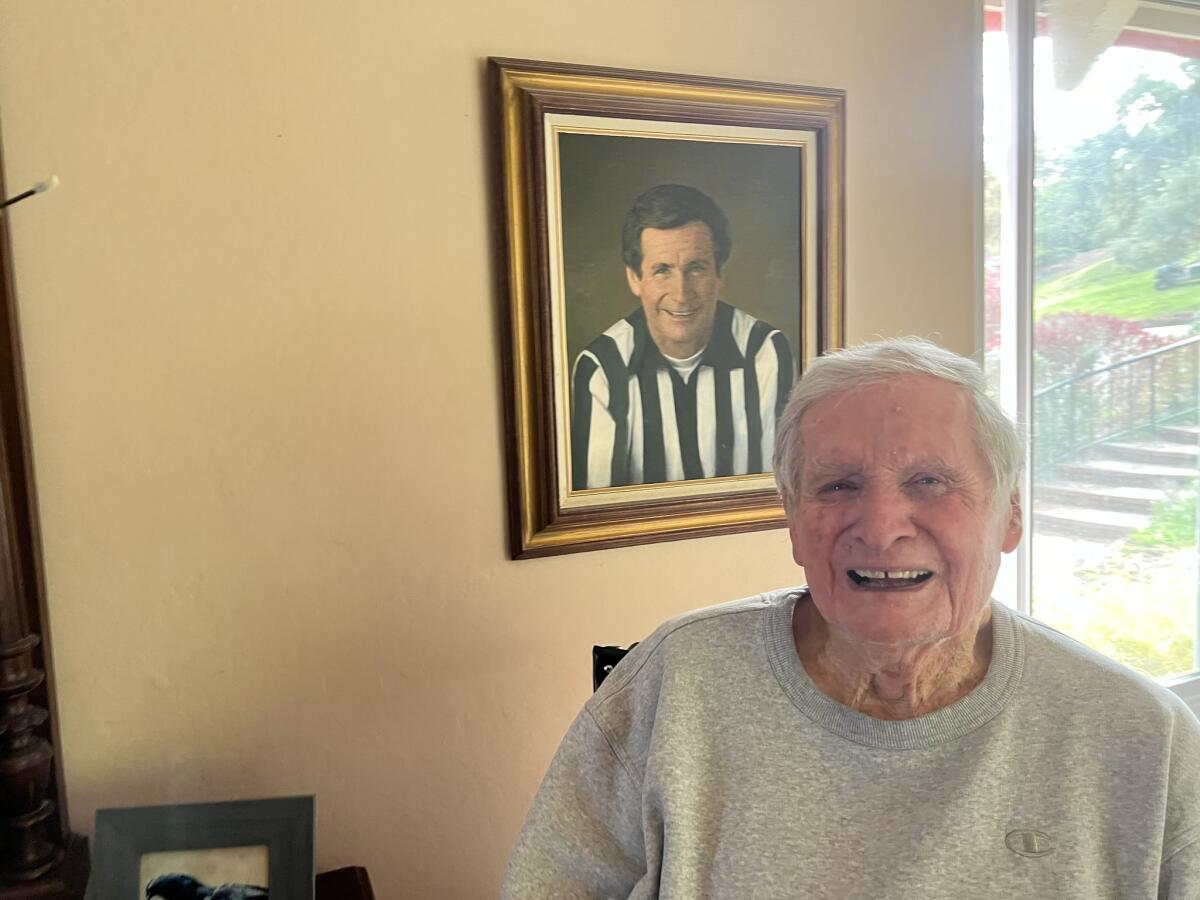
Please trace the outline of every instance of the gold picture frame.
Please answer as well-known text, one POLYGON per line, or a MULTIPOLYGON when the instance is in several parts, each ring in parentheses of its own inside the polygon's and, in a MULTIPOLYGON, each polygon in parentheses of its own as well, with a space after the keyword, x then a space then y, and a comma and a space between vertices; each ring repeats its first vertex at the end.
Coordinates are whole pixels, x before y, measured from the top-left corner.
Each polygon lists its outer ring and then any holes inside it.
MULTIPOLYGON (((580 409, 592 410, 578 365, 604 335, 640 333, 643 343, 663 339, 653 322, 656 309, 623 247, 622 224, 635 199, 675 189, 698 193, 725 210, 731 237, 714 257, 721 295, 705 294, 714 305, 709 335, 749 322, 770 331, 778 385, 761 383, 778 403, 810 359, 844 343, 844 219, 845 93, 840 90, 494 58, 488 60, 494 127, 500 138, 495 160, 503 233, 506 409, 511 553, 519 558, 777 527, 785 522, 770 471, 771 408, 751 407, 712 414, 693 393, 691 424, 671 422, 668 444, 678 448, 689 428, 725 428, 720 451, 703 450, 666 463, 641 446, 651 427, 643 422, 614 426, 626 451, 612 450, 612 475, 594 443, 580 409), (572 432, 572 377, 578 394, 572 432)), ((766 378, 747 365, 730 397, 766 378)), ((632 382, 613 382, 606 398, 614 404, 632 382)), ((661 410, 653 421, 666 433, 661 410)), ((642 410, 634 387, 629 402, 642 410)))

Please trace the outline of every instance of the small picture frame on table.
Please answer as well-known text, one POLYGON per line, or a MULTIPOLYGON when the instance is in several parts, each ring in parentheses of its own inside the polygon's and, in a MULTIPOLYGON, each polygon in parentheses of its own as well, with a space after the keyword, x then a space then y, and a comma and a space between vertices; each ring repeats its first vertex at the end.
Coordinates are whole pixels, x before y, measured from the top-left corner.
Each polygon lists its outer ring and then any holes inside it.
POLYGON ((101 809, 96 814, 93 867, 89 893, 90 900, 175 900, 193 896, 253 900, 314 900, 313 844, 315 801, 312 795, 225 802, 101 809))

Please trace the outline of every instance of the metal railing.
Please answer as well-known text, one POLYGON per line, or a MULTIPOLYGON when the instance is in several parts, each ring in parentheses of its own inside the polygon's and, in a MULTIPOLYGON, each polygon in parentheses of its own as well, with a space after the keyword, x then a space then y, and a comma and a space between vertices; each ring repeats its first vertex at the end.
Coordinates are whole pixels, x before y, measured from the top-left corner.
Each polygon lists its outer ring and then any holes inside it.
POLYGON ((1200 403, 1200 334, 1166 346, 1063 379, 1038 390, 1033 394, 1034 456, 1036 468, 1044 470, 1079 454, 1093 446, 1128 435, 1144 434, 1157 426, 1195 416, 1200 403))

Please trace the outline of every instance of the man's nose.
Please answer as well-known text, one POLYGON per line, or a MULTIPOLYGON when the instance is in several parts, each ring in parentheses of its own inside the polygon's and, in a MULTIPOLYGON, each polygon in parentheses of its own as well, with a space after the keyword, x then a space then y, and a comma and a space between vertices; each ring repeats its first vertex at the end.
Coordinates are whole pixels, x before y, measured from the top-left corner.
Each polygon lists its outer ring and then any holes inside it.
POLYGON ((680 295, 686 300, 690 300, 696 295, 696 276, 686 273, 680 275, 680 295))
POLYGON ((887 550, 898 541, 915 536, 916 530, 913 520, 913 504, 903 491, 895 488, 868 487, 863 490, 858 505, 858 514, 851 534, 868 549, 877 552, 887 550))
POLYGON ((671 275, 668 281, 668 291, 670 295, 679 298, 686 298, 688 295, 688 280, 685 274, 676 269, 671 275))

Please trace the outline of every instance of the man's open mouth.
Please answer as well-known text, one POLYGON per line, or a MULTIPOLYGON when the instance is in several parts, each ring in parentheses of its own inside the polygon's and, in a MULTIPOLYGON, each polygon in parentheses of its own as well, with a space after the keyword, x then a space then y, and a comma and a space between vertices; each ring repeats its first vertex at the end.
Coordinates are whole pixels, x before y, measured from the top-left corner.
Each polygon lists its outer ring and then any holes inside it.
POLYGON ((676 310, 665 310, 664 308, 663 312, 672 317, 682 319, 690 318, 696 315, 699 311, 698 309, 684 310, 674 311, 676 310))
POLYGON ((876 589, 897 589, 917 586, 932 578, 934 573, 929 570, 918 569, 910 570, 889 570, 847 569, 847 575, 857 586, 876 589))

